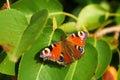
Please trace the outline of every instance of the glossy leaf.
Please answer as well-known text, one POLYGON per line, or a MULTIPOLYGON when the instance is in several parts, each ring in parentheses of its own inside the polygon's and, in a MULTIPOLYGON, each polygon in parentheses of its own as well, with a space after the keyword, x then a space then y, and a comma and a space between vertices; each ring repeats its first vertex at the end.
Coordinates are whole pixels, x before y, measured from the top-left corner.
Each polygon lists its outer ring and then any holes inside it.
POLYGON ((115 19, 118 25, 119 24, 120 24, 120 7, 119 7, 116 12, 116 14, 119 14, 119 15, 115 17, 115 19))
POLYGON ((92 30, 98 28, 103 24, 101 23, 104 23, 106 19, 105 18, 105 13, 107 12, 104 8, 99 5, 95 4, 90 4, 92 5, 89 5, 83 8, 80 13, 78 17, 78 19, 77 26, 78 24, 81 30, 82 27, 86 27, 88 30, 92 30))
POLYGON ((24 15, 20 12, 16 10, 12 9, 8 9, 0 11, 0 26, 1 24, 0 29, 0 44, 6 52, 8 54, 8 58, 9 56, 11 60, 15 62, 17 60, 16 57, 19 57, 15 55, 17 54, 16 51, 19 50, 18 47, 20 43, 21 37, 22 36, 24 31, 26 28, 28 24, 26 19, 24 15))
POLYGON ((110 63, 112 58, 112 53, 108 44, 107 43, 107 42, 100 40, 98 40, 96 46, 96 48, 98 52, 98 62, 99 60, 98 65, 97 71, 95 76, 97 77, 95 78, 98 78, 102 75, 100 74, 104 74, 103 73, 107 67, 110 63))
POLYGON ((15 67, 16 63, 13 62, 9 60, 9 59, 6 53, 4 51, 0 53, 0 73, 6 74, 9 75, 15 75, 16 72, 15 71, 16 68, 15 67))
POLYGON ((70 32, 77 31, 76 24, 75 22, 69 22, 67 23, 66 23, 60 26, 59 28, 66 32, 70 32))
POLYGON ((107 1, 103 1, 100 3, 101 7, 102 7, 108 11, 110 11, 111 7, 110 9, 110 5, 107 1))
MULTIPOLYGON (((24 13, 25 13, 25 14, 29 22, 31 17, 35 12, 36 12, 43 9, 47 9, 49 11, 49 15, 51 15, 51 13, 60 12, 63 10, 62 7, 62 5, 56 0, 36 0, 38 1, 33 0, 29 1, 31 0, 20 0, 15 3, 11 5, 11 7, 16 9, 24 13)), ((64 18, 64 16, 62 15, 56 15, 54 14, 51 16, 48 16, 52 18, 52 16, 54 16, 58 19, 57 20, 58 24, 61 24, 63 22, 64 18)))
POLYGON ((112 54, 111 50, 107 42, 103 40, 96 40, 95 42, 94 38, 90 37, 88 40, 88 42, 95 46, 96 50, 97 48, 98 56, 98 65, 97 70, 95 74, 95 76, 97 79, 100 78, 110 63, 111 62, 112 54))
POLYGON ((38 39, 29 51, 23 55, 22 59, 20 63, 19 72, 18 80, 36 80, 67 80, 90 80, 94 74, 95 70, 96 71, 97 64, 98 60, 97 62, 98 57, 96 49, 91 45, 90 44, 86 44, 85 50, 85 54, 80 60, 73 63, 74 64, 69 65, 66 67, 58 65, 58 64, 51 61, 44 61, 43 63, 42 59, 40 59, 39 55, 40 55, 39 53, 42 49, 48 45, 49 45, 49 41, 50 43, 53 35, 53 40, 56 40, 58 36, 61 37, 63 33, 62 31, 56 30, 55 32, 52 31, 50 27, 47 27, 42 30, 43 33, 40 34, 38 39), (26 69, 27 67, 27 71, 26 69), (54 32, 54 35, 53 34, 54 32))
MULTIPOLYGON (((25 32, 21 32, 20 33, 20 29, 15 26, 19 24, 9 26, 10 28, 9 28, 5 26, 4 28, 0 27, 2 28, 0 34, 1 35, 4 37, 0 37, 1 38, 1 42, 3 45, 3 47, 9 55, 10 59, 15 62, 16 62, 21 55, 28 49, 26 48, 30 48, 30 47, 37 37, 35 36, 39 35, 40 31, 41 29, 42 31, 42 27, 40 26, 44 26, 46 23, 48 17, 48 13, 47 10, 41 10, 43 11, 39 11, 32 16, 30 23, 26 29, 24 30, 24 28, 21 29, 21 31, 23 31, 25 32), (4 32, 5 30, 6 32, 6 33, 4 32), (19 30, 17 30, 18 28, 19 30), (18 33, 19 31, 19 35, 18 33), (14 46, 13 44, 14 42, 14 46), (11 28, 12 28, 14 28, 12 29, 11 28)), ((22 23, 21 24, 20 22, 21 27, 26 27, 27 25, 21 25, 22 23)), ((18 17, 17 18, 19 21, 18 17)), ((14 22, 13 24, 15 24, 14 22)))
POLYGON ((44 28, 43 29, 39 31, 41 32, 38 37, 39 37, 34 44, 30 50, 23 55, 20 63, 18 76, 18 80, 24 80, 22 79, 27 80, 29 79, 30 80, 38 80, 37 77, 40 73, 40 70, 43 68, 42 61, 38 60, 40 59, 39 54, 35 54, 37 53, 46 46, 50 43, 49 40, 50 39, 51 41, 51 36, 53 36, 52 30, 51 26, 46 25, 48 26, 46 27, 40 26, 44 28), (25 68, 27 68, 27 71, 25 71, 25 68))
POLYGON ((46 10, 42 10, 37 12, 32 16, 30 23, 24 32, 21 38, 21 40, 17 51, 16 56, 20 56, 18 55, 25 53, 32 45, 35 41, 36 41, 37 37, 35 37, 41 33, 40 30, 42 30, 46 23, 47 23, 48 15, 48 11, 46 10))

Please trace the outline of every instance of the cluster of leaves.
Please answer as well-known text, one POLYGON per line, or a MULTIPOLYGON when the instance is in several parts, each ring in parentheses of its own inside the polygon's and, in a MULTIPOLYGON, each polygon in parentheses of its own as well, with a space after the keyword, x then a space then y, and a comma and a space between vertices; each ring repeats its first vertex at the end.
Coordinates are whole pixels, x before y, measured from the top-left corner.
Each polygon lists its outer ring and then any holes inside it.
MULTIPOLYGON (((20 0, 10 5, 12 7, 8 9, 4 9, 0 11, 0 47, 1 45, 0 54, 0 73, 2 73, 0 78, 3 78, 4 74, 9 75, 18 76, 17 79, 20 80, 81 80, 100 79, 104 73, 106 69, 110 64, 112 59, 112 55, 116 49, 119 51, 118 47, 118 43, 116 44, 112 44, 113 42, 117 42, 117 41, 112 34, 103 36, 99 39, 97 39, 95 34, 97 31, 101 30, 105 27, 109 27, 111 25, 116 25, 120 24, 120 17, 113 15, 115 16, 111 18, 110 10, 112 10, 109 3, 105 2, 99 1, 94 2, 94 0, 86 1, 82 2, 82 0, 76 0, 79 4, 84 3, 84 5, 79 6, 73 10, 73 13, 71 14, 64 12, 63 13, 63 8, 61 3, 65 1, 63 0, 64 1, 58 0, 60 1, 54 0, 36 0, 38 1, 33 0, 29 1, 30 0, 20 0), (44 62, 39 57, 39 53, 44 47, 48 46, 52 42, 60 41, 61 37, 62 36, 66 36, 66 34, 77 31, 79 31, 80 30, 84 30, 91 34, 91 33, 95 35, 95 36, 88 36, 87 41, 85 47, 85 55, 79 60, 65 67, 59 65, 48 61, 44 62), (63 21, 65 21, 65 17, 66 15, 70 17, 72 17, 67 19, 65 24, 63 21), (74 13, 77 14, 77 17, 73 16, 74 13), (93 2, 97 4, 90 4, 93 2), (57 26, 57 29, 54 28, 57 26), (52 19, 55 18, 54 20, 52 19)), ((120 13, 120 8, 118 8, 116 14, 120 13)), ((5 78, 11 78, 9 77, 4 77, 4 79, 5 80, 5 78)), ((119 74, 120 74, 120 69, 119 71, 118 76, 119 74)), ((120 80, 119 76, 118 77, 119 79, 120 80)))

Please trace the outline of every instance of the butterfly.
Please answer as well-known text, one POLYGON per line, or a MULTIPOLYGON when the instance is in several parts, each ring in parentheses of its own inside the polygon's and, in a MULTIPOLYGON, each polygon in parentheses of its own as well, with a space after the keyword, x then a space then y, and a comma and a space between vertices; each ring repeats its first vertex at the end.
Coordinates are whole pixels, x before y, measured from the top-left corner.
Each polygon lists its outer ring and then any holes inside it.
POLYGON ((75 33, 74 33, 70 35, 66 38, 64 38, 59 42, 54 43, 56 44, 51 44, 51 45, 43 49, 40 53, 40 57, 44 59, 42 60, 50 60, 58 63, 58 64, 66 66, 66 65, 70 64, 76 60, 80 59, 83 55, 84 53, 84 48, 87 36, 87 33, 84 31, 80 31, 75 33))

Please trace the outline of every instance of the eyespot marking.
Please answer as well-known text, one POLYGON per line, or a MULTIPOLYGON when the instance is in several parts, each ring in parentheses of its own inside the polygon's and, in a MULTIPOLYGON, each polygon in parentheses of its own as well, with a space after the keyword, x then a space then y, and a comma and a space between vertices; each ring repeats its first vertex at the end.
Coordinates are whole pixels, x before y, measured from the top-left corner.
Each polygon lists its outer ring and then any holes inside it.
POLYGON ((50 49, 49 48, 45 48, 40 55, 40 57, 45 58, 50 56, 50 49))
POLYGON ((81 39, 85 39, 87 37, 86 32, 82 31, 80 31, 79 30, 78 35, 81 39))
POLYGON ((82 55, 84 51, 84 48, 80 46, 75 45, 75 47, 82 55))
POLYGON ((63 62, 64 60, 63 56, 60 56, 58 60, 59 62, 63 62))

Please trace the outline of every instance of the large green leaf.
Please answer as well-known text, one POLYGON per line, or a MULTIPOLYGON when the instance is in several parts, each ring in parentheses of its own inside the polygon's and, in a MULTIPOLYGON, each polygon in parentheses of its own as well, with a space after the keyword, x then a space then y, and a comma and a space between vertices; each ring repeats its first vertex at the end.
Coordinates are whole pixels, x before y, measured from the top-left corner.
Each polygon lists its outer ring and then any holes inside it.
POLYGON ((92 30, 98 28, 104 23, 106 19, 105 20, 105 15, 107 11, 107 10, 104 9, 104 8, 97 4, 93 4, 89 5, 83 8, 80 13, 78 17, 78 21, 77 24, 79 28, 80 26, 80 30, 83 26, 85 27, 89 30, 92 30))
POLYGON ((22 36, 24 31, 26 28, 28 24, 26 19, 24 15, 20 12, 16 10, 12 9, 8 9, 0 11, 0 44, 6 52, 11 59, 11 60, 16 61, 16 58, 15 57, 17 53, 16 52, 18 49, 19 51, 18 47, 20 43, 21 37, 22 36))
POLYGON ((32 16, 30 23, 27 28, 24 32, 22 38, 21 36, 21 40, 17 51, 16 56, 20 56, 19 55, 24 53, 27 49, 28 48, 29 49, 36 40, 38 37, 35 37, 38 35, 43 32, 40 32, 40 29, 41 31, 47 22, 48 16, 48 11, 46 10, 41 10, 43 11, 39 11, 32 16))
POLYGON ((24 80, 22 79, 26 80, 30 79, 28 80, 38 80, 36 79, 38 75, 40 70, 43 66, 41 63, 42 62, 38 59, 39 57, 40 56, 35 53, 37 53, 41 50, 40 49, 44 48, 46 46, 50 43, 49 40, 53 35, 51 26, 47 26, 46 28, 42 26, 40 26, 44 28, 45 29, 39 31, 41 32, 39 36, 41 36, 39 38, 34 44, 30 50, 23 55, 20 63, 18 76, 18 80, 24 80), (25 68, 27 68, 26 72, 25 69, 25 68))
MULTIPOLYGON (((62 10, 62 5, 56 0, 36 0, 38 1, 34 0, 20 0, 15 3, 13 4, 12 5, 11 7, 16 9, 24 13, 26 13, 24 14, 28 17, 27 18, 29 22, 31 15, 35 13, 35 12, 39 10, 46 9, 49 11, 49 15, 51 15, 51 13, 60 12, 62 12, 63 8, 62 10)), ((63 22, 64 18, 64 16, 62 15, 55 15, 55 14, 52 16, 56 16, 58 23, 59 24, 61 24, 63 22)), ((51 18, 53 17, 51 16, 50 16, 51 18)))
POLYGON ((55 38, 59 36, 59 40, 61 36, 65 36, 64 35, 62 31, 57 30, 54 32, 52 30, 50 27, 47 27, 42 30, 43 33, 40 34, 38 39, 29 51, 23 55, 21 62, 20 61, 18 80, 47 80, 45 79, 50 80, 90 80, 94 74, 95 70, 96 71, 97 64, 98 60, 97 62, 98 57, 96 49, 91 45, 90 44, 86 44, 85 49, 85 54, 80 60, 75 62, 73 64, 66 66, 68 67, 61 66, 56 63, 54 63, 51 61, 47 61, 43 62, 41 58, 40 60, 39 53, 39 51, 45 47, 50 44, 51 40, 55 40, 59 41, 55 38), (52 39, 52 35, 53 37, 53 39, 52 39), (63 35, 61 35, 62 33, 63 35))
POLYGON ((90 37, 87 41, 93 45, 94 45, 98 52, 98 65, 97 70, 95 74, 95 76, 97 79, 100 78, 110 63, 111 62, 112 54, 111 50, 107 42, 103 40, 94 40, 94 38, 90 37))
MULTIPOLYGON (((41 10, 43 11, 39 11, 35 13, 32 17, 29 25, 25 24, 23 26, 22 22, 19 21, 22 21, 20 18, 19 20, 19 16, 15 16, 13 17, 13 14, 12 17, 14 18, 11 18, 13 21, 14 22, 10 22, 11 24, 8 28, 5 24, 6 23, 8 23, 8 20, 3 22, 2 20, 1 23, 1 24, 6 26, 1 26, 0 29, 1 27, 0 32, 1 30, 0 35, 1 35, 0 40, 3 47, 5 49, 9 56, 11 60, 15 62, 16 61, 17 61, 20 56, 28 49, 30 48, 32 44, 37 38, 36 36, 40 34, 41 33, 40 30, 42 30, 42 25, 43 27, 46 23, 48 18, 48 11, 46 10, 41 10), (17 21, 18 19, 19 23, 18 25, 17 22, 15 26, 15 21, 17 21), (19 25, 21 27, 15 27, 19 25), (27 25, 27 29, 26 27, 27 25)), ((23 21, 24 19, 22 17, 23 21)), ((13 9, 12 11, 14 11, 13 9)), ((18 14, 17 12, 16 14, 18 14)), ((25 23, 24 21, 23 22, 24 23, 25 23)))
POLYGON ((6 53, 4 51, 0 53, 0 73, 3 73, 9 75, 15 75, 16 71, 15 73, 16 69, 15 71, 16 67, 15 69, 16 65, 17 64, 13 62, 9 60, 9 59, 6 53))
POLYGON ((107 67, 110 63, 112 58, 112 53, 108 44, 108 43, 102 40, 98 40, 96 46, 96 48, 98 52, 98 59, 99 63, 98 61, 98 66, 97 70, 96 75, 95 75, 97 79, 102 75, 100 74, 104 74, 103 73, 107 67))

